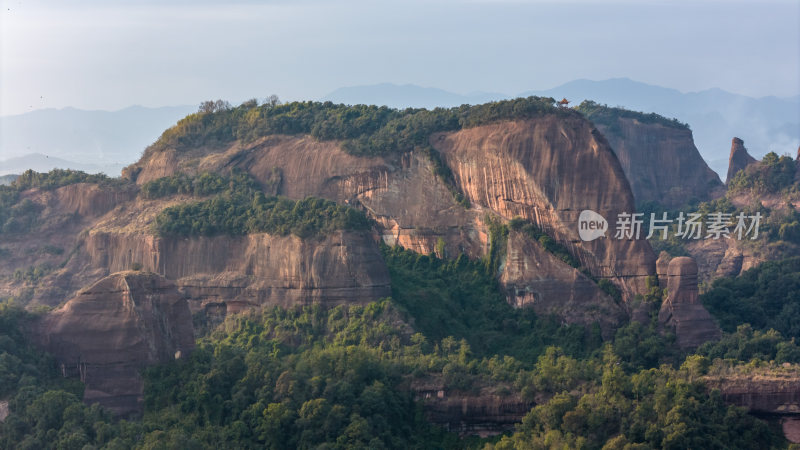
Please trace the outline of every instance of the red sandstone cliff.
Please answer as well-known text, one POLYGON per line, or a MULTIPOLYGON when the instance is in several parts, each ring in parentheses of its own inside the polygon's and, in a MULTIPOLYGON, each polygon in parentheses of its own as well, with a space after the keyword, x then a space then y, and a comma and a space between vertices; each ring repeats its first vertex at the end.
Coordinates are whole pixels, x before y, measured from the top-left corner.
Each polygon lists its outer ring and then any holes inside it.
POLYGON ((34 326, 34 336, 44 348, 55 356, 65 376, 77 376, 85 383, 84 400, 87 404, 98 403, 118 415, 127 415, 141 411, 143 385, 139 371, 148 365, 164 362, 187 355, 194 347, 192 321, 187 302, 172 283, 154 274, 134 272, 120 272, 105 278, 79 293, 62 307, 47 314, 34 326))
POLYGON ((726 179, 726 184, 730 182, 737 173, 756 161, 747 151, 742 140, 735 137, 732 140, 732 144, 729 159, 729 166, 726 179))

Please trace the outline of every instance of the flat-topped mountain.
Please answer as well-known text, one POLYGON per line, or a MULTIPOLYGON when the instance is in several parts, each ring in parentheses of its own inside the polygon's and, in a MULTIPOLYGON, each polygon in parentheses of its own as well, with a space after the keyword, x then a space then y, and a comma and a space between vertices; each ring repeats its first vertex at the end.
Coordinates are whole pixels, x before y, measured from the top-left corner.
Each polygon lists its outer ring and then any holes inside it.
MULTIPOLYGON (((276 306, 367 304, 394 294, 382 246, 397 246, 452 261, 462 258, 482 260, 508 303, 567 324, 580 324, 609 339, 630 313, 632 303, 649 294, 656 271, 655 254, 643 235, 636 239, 615 239, 618 215, 636 211, 636 196, 709 196, 716 179, 696 163, 690 133, 643 121, 616 118, 628 132, 615 138, 619 149, 580 111, 557 106, 552 98, 530 98, 431 111, 307 102, 230 105, 210 102, 166 131, 120 179, 57 170, 48 174, 25 173, 4 190, 2 216, 3 249, 1 293, 39 305, 80 304, 88 286, 107 284, 124 274, 148 273, 169 286, 193 314, 213 322, 233 312, 276 306), (578 234, 578 217, 586 209, 608 218, 608 232, 601 238, 585 242, 578 234), (674 160, 670 172, 691 181, 689 190, 678 192, 664 180, 648 191, 641 182, 645 175, 674 160), (657 151, 675 158, 629 157, 623 166, 621 155, 635 155, 648 132, 659 136, 657 151)), ((128 375, 111 371, 107 381, 113 385, 128 375)), ((62 339, 40 327, 41 339, 62 339)), ((70 364, 74 356, 60 351, 55 354, 70 364)), ((138 403, 119 405, 129 413, 138 403)), ((698 314, 704 327, 711 318, 698 314)), ((78 316, 63 323, 81 323, 78 316)))

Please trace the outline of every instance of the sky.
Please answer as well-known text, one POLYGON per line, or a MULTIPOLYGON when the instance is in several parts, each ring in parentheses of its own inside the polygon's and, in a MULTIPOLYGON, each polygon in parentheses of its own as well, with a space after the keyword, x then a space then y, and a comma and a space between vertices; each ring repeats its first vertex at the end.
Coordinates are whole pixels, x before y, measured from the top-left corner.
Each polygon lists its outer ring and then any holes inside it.
POLYGON ((667 0, 661 1, 627 0, 612 2, 592 0, 435 0, 369 1, 275 0, 271 1, 151 0, 138 1, 104 0, 46 1, 0 0, 0 115, 13 115, 44 108, 119 109, 132 105, 155 106, 198 104, 201 100, 221 98, 235 102, 277 94, 283 100, 317 99, 340 87, 388 82, 436 87, 463 94, 482 91, 510 94, 553 87, 580 78, 598 80, 623 77, 688 92, 717 88, 754 97, 800 95, 800 3, 796 0, 667 0))

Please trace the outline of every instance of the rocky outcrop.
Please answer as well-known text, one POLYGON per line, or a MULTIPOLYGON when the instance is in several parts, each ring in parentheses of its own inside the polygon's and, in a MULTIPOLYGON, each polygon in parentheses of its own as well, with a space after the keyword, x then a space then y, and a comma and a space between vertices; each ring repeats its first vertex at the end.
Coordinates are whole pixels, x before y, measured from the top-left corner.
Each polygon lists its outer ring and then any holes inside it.
POLYGON ((451 432, 455 432, 461 435, 477 435, 483 437, 492 436, 513 430, 530 410, 533 404, 522 400, 519 396, 477 395, 451 394, 445 391, 439 391, 443 396, 433 395, 422 399, 426 419, 431 422, 451 432))
POLYGON ((225 303, 228 311, 254 305, 274 305, 289 306, 301 304, 320 303, 332 305, 349 302, 367 302, 391 295, 389 274, 376 243, 377 237, 369 233, 349 232, 336 232, 320 238, 301 239, 295 236, 274 236, 263 233, 237 237, 227 236, 184 238, 159 237, 141 233, 126 233, 120 230, 114 232, 95 230, 86 238, 86 250, 91 260, 91 266, 115 272, 136 266, 174 281, 190 301, 192 310, 198 310, 209 304, 225 303))
POLYGON ((667 273, 667 285, 668 295, 663 303, 658 317, 660 326, 675 332, 678 345, 682 348, 696 348, 706 341, 718 339, 721 334, 720 330, 708 312, 698 300, 698 272, 697 265, 693 259, 688 257, 677 257, 670 261, 667 273))
POLYGON ((625 312, 613 299, 598 288, 597 284, 578 270, 564 263, 536 242, 519 232, 513 230, 509 232, 505 261, 500 278, 509 302, 516 307, 532 307, 538 314, 547 315, 553 314, 570 318, 570 322, 588 325, 598 322, 603 330, 610 333, 625 318, 625 312))
POLYGON ((732 138, 732 144, 729 159, 729 166, 726 179, 726 184, 730 183, 734 176, 741 170, 743 170, 749 165, 757 161, 747 151, 742 140, 736 137, 732 138))
POLYGON ((513 430, 530 410, 534 406, 534 402, 526 401, 518 393, 506 393, 500 396, 492 387, 486 387, 467 393, 447 388, 441 380, 431 379, 418 379, 412 381, 410 386, 418 401, 422 404, 425 418, 429 421, 451 432, 455 432, 462 436, 473 435, 489 437, 513 430))
POLYGON ((626 299, 644 290, 646 276, 655 274, 655 258, 647 241, 604 239, 582 243, 577 234, 577 219, 582 209, 592 209, 609 218, 612 230, 618 212, 634 212, 634 201, 627 181, 617 159, 602 136, 584 118, 547 115, 536 119, 504 122, 431 136, 430 142, 455 175, 455 189, 465 192, 472 205, 467 209, 454 200, 452 190, 435 172, 430 159, 424 152, 412 151, 385 157, 357 157, 344 152, 339 142, 327 141, 321 142, 307 136, 269 136, 247 145, 236 143, 224 149, 195 149, 178 153, 169 149, 154 153, 127 170, 138 183, 178 172, 219 171, 235 168, 245 170, 262 182, 277 169, 282 175, 278 193, 296 199, 314 195, 360 208, 377 221, 383 240, 390 245, 398 244, 421 253, 432 253, 441 239, 445 245, 445 254, 454 257, 463 252, 474 259, 488 253, 488 232, 482 218, 488 213, 508 219, 518 216, 531 220, 569 249, 594 276, 607 278, 618 284, 626 299))
POLYGON ((655 274, 655 256, 645 239, 613 239, 618 213, 635 212, 634 200, 628 182, 616 157, 601 134, 587 121, 579 117, 546 116, 534 120, 502 122, 449 133, 441 133, 431 136, 431 143, 440 153, 452 171, 458 187, 474 205, 508 219, 518 216, 531 221, 567 248, 595 277, 611 279, 619 285, 626 299, 644 291, 647 277, 655 274), (586 209, 599 213, 609 221, 610 237, 584 242, 578 237, 578 216, 586 209))
POLYGON ((781 368, 747 374, 733 373, 729 375, 712 375, 702 378, 709 389, 718 389, 724 401, 747 409, 751 413, 773 417, 779 417, 784 436, 791 442, 800 444, 800 378, 796 367, 787 363, 781 368))
POLYGON ((614 151, 629 181, 637 204, 650 201, 657 202, 667 207, 677 207, 687 204, 692 198, 703 201, 710 199, 722 185, 717 174, 709 168, 694 144, 691 130, 687 128, 670 126, 658 123, 644 123, 634 118, 624 117, 616 117, 611 124, 597 124, 597 128, 603 133, 614 151))
POLYGON ((780 259, 779 250, 767 246, 757 247, 742 245, 736 238, 730 239, 707 239, 691 240, 686 243, 686 249, 695 260, 698 266, 698 278, 701 283, 709 283, 718 278, 725 277, 734 277, 749 269, 757 266, 767 260, 780 259))
POLYGON ((149 365, 166 362, 187 355, 194 347, 192 320, 187 303, 174 284, 155 274, 135 272, 120 272, 107 277, 80 292, 62 307, 47 314, 34 327, 34 340, 55 357, 64 376, 79 377, 85 385, 84 400, 87 404, 98 403, 120 417, 141 412, 143 387, 140 370, 149 365))
POLYGON ((800 415, 800 376, 796 373, 776 373, 754 374, 745 375, 741 374, 736 374, 729 376, 707 376, 704 380, 709 388, 719 389, 725 401, 748 409, 751 412, 765 414, 800 415))

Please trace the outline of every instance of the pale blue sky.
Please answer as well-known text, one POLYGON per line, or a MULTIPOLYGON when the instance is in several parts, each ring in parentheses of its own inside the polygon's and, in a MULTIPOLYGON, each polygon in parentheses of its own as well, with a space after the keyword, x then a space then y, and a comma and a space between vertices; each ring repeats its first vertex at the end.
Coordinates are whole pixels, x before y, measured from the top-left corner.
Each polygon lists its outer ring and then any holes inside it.
POLYGON ((690 92, 715 87, 750 96, 800 95, 800 3, 796 0, 764 1, 595 1, 493 0, 460 2, 448 0, 407 1, 250 1, 226 2, 177 0, 165 1, 48 1, 0 0, 0 115, 17 114, 35 109, 70 106, 87 109, 116 109, 135 104, 150 106, 197 104, 203 99, 223 98, 235 101, 277 93, 282 99, 316 99, 339 87, 388 82, 436 87, 460 93, 489 91, 513 94, 532 89, 546 89, 577 78, 600 79, 624 77, 690 92))

